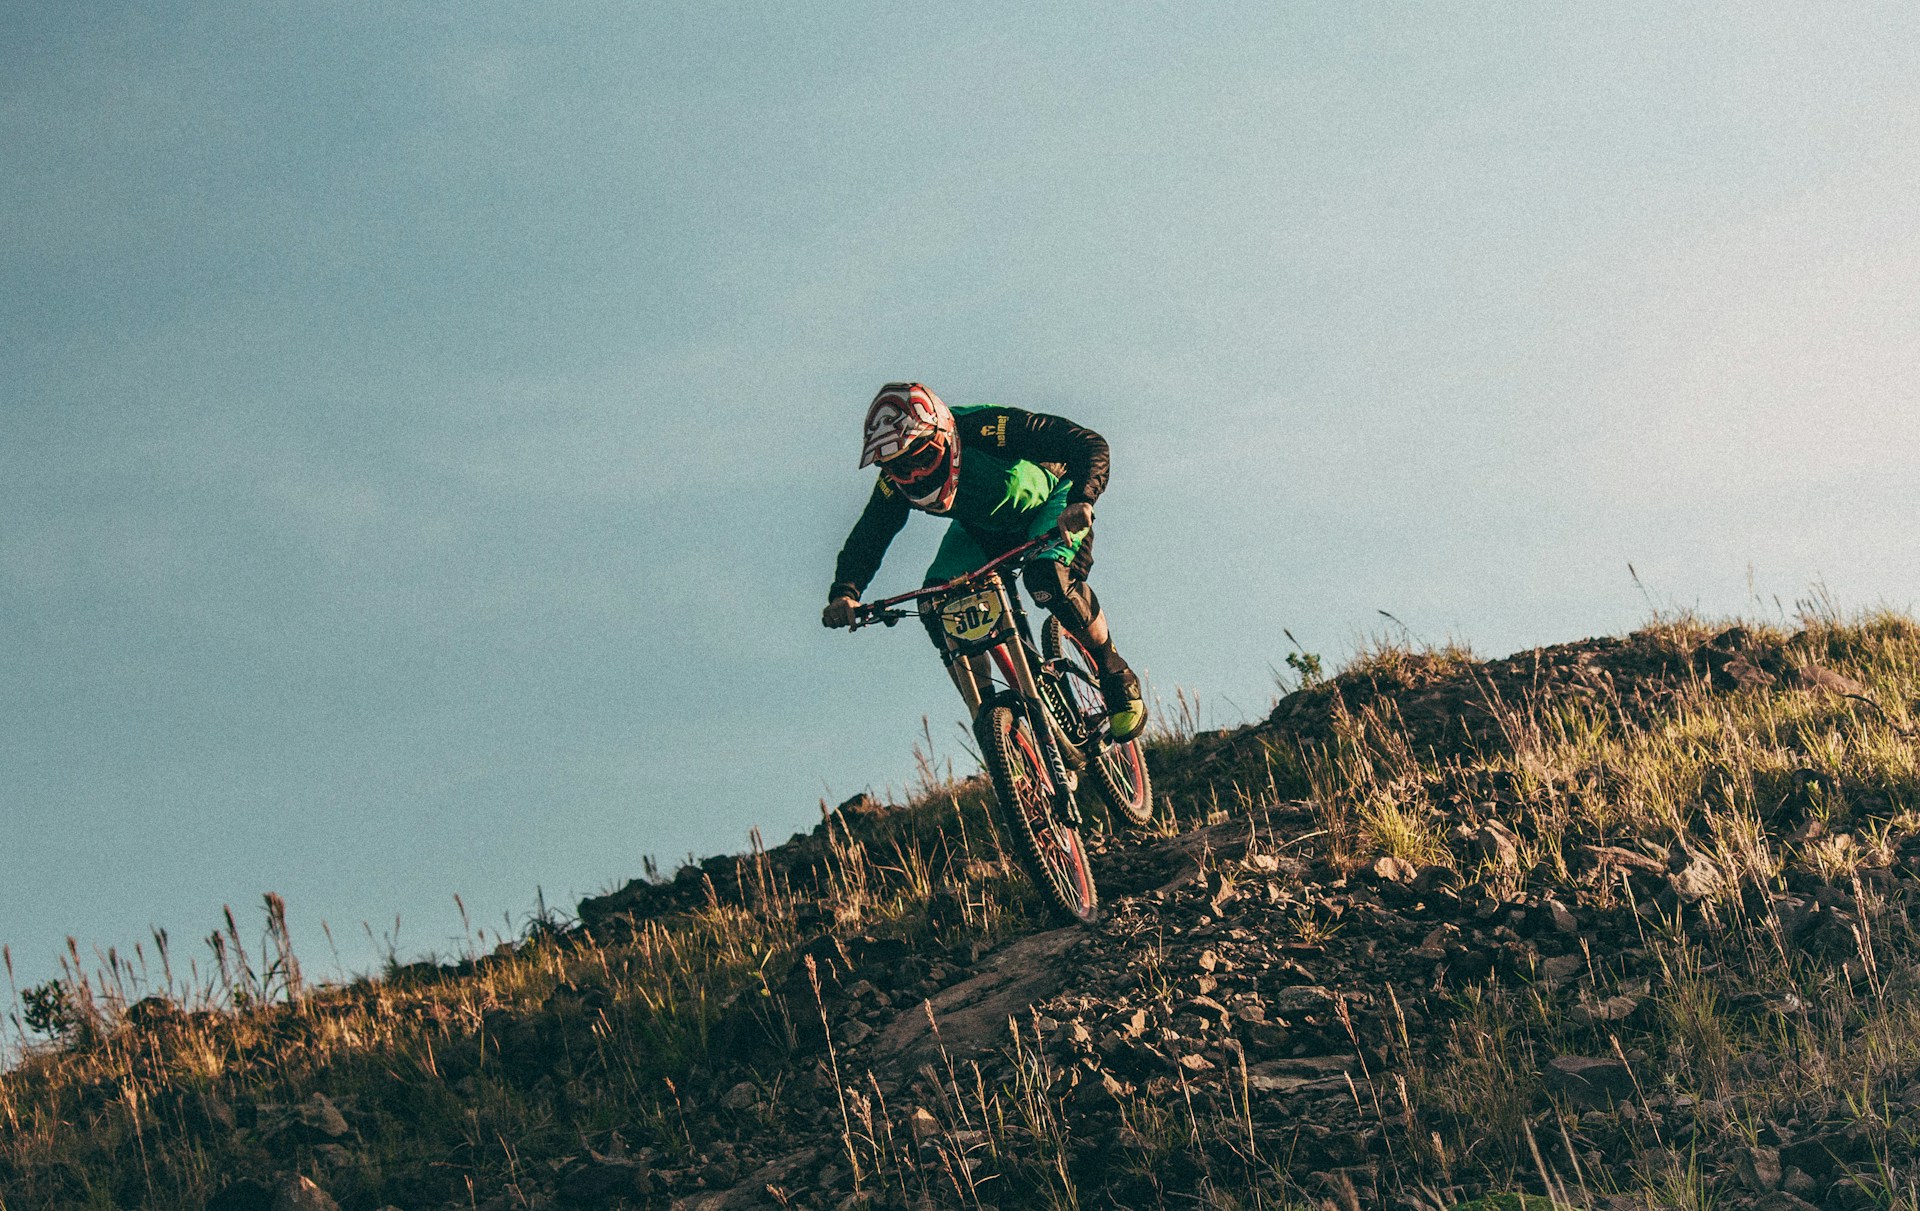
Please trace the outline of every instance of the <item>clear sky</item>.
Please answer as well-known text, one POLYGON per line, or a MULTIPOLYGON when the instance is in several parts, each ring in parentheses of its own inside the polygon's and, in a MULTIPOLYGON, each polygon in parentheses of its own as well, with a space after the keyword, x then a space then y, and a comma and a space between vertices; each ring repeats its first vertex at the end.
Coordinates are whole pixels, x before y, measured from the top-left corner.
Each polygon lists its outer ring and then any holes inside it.
MULTIPOLYGON (((1334 661, 1391 613, 1424 639, 1460 638, 1486 654, 1635 626, 1656 603, 1768 614, 1821 581, 1848 605, 1913 603, 1920 415, 1920 9, 1910 3, 1303 4, 9 3, 0 8, 0 931, 25 979, 46 975, 66 937, 125 948, 157 924, 188 940, 282 892, 310 966, 324 967, 323 918, 357 967, 398 915, 403 953, 451 947, 459 892, 481 924, 596 891, 675 859, 811 827, 820 801, 905 783, 925 712, 940 757, 961 757, 957 704, 918 628, 844 635, 817 625, 834 555, 870 486, 855 466, 864 403, 885 379, 920 378, 953 403, 994 402, 1062 413, 1106 433, 1115 451, 1095 579, 1125 651, 1161 691, 1195 690, 1218 725, 1263 713, 1291 632, 1334 661)), ((875 587, 915 585, 939 527, 916 518, 875 587)))

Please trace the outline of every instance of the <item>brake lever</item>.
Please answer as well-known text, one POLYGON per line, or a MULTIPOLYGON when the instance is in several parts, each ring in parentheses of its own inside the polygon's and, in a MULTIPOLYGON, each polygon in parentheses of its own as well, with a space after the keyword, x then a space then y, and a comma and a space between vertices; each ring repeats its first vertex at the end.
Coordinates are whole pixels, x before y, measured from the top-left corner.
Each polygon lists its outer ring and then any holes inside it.
POLYGON ((849 623, 847 628, 850 632, 870 625, 881 624, 890 627, 896 625, 901 618, 905 616, 903 612, 888 610, 874 610, 869 608, 862 611, 849 623))

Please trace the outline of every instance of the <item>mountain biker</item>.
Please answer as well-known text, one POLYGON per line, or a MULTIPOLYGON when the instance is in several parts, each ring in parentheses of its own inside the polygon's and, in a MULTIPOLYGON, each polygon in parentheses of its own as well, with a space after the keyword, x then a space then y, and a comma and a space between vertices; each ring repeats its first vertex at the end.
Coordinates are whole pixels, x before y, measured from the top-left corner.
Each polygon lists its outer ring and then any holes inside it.
MULTIPOLYGON (((829 627, 847 627, 890 542, 914 508, 952 520, 923 584, 948 581, 1031 539, 1054 533, 1058 540, 1025 564, 1023 579, 1033 600, 1050 611, 1096 660, 1112 738, 1121 743, 1139 734, 1146 717, 1138 678, 1114 648, 1106 615, 1085 579, 1091 567, 1093 505, 1108 481, 1108 445, 1099 434, 1058 416, 989 405, 950 408, 921 383, 887 383, 876 395, 866 415, 861 467, 877 464, 880 471, 873 492, 840 553, 822 622, 829 627)), ((922 615, 933 641, 945 652, 937 619, 929 612, 922 615)))

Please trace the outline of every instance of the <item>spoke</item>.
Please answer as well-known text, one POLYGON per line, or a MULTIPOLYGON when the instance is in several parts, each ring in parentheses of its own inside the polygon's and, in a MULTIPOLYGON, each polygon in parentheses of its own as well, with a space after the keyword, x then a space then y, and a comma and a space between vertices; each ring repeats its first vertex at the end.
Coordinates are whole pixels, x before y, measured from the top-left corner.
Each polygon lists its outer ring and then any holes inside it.
POLYGON ((1008 805, 1019 818, 1020 832, 1026 839, 1030 858, 1038 867, 1033 873, 1041 880, 1044 889, 1057 903, 1084 920, 1092 911, 1094 899, 1083 846, 1073 831, 1057 820, 1053 782, 1042 762, 1032 722, 1016 716, 1003 736, 1000 750, 1005 753, 1004 772, 1012 801, 1008 805))

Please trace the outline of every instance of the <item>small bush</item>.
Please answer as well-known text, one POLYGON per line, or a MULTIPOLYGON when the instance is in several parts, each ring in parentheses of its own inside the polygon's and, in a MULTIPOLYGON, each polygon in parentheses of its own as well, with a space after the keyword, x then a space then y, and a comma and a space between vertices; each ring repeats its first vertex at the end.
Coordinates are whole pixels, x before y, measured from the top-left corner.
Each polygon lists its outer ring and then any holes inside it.
POLYGON ((20 996, 25 1007, 22 1016, 27 1027, 50 1038, 60 1039, 71 1036, 78 1030, 82 1019, 65 984, 57 980, 50 980, 43 984, 26 989, 20 996))

